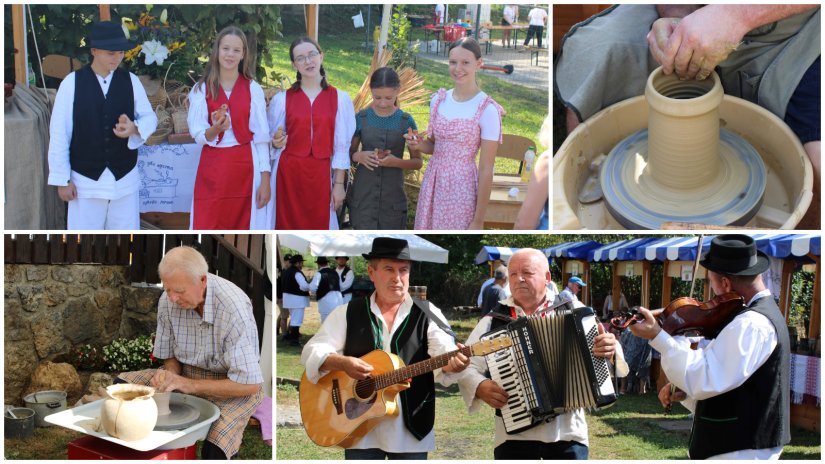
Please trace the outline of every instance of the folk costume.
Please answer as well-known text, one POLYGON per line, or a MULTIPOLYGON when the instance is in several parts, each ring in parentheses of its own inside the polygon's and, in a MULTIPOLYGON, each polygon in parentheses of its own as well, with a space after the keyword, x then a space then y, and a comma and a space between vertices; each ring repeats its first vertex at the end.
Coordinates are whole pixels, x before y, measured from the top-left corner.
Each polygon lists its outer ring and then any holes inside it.
POLYGON ((347 264, 343 267, 336 267, 335 270, 340 279, 340 288, 343 298, 343 303, 349 303, 352 298, 354 278, 355 278, 354 272, 347 264))
POLYGON ((311 291, 316 293, 316 300, 318 304, 318 309, 321 319, 322 324, 333 310, 344 303, 341 291, 340 277, 336 271, 328 267, 321 267, 315 274, 309 285, 311 291))
MULTIPOLYGON (((407 213, 407 198, 404 188, 404 169, 393 167, 376 167, 371 170, 362 165, 357 165, 347 196, 352 227, 357 230, 395 230, 406 229, 407 213)), ((390 155, 403 159, 406 142, 403 136, 409 129, 418 130, 414 120, 409 114, 398 109, 392 115, 385 117, 377 115, 371 107, 356 114, 356 127, 355 136, 360 137, 362 150, 367 151, 378 149, 390 150, 390 155)))
POLYGON ((280 127, 288 136, 286 147, 275 151, 275 173, 272 177, 274 198, 273 227, 278 230, 338 230, 338 222, 331 200, 332 182, 332 169, 348 170, 350 166, 349 149, 355 128, 355 117, 352 103, 347 93, 328 85, 311 102, 302 89, 290 89, 275 95, 270 103, 268 118, 270 133, 275 134, 280 127))
POLYGON ((453 90, 440 89, 431 99, 430 110, 429 137, 435 139, 434 150, 424 174, 415 215, 415 229, 437 229, 466 230, 472 222, 476 207, 478 184, 478 171, 476 160, 482 140, 502 140, 501 119, 505 112, 493 99, 481 91, 467 102, 456 102, 453 97, 453 90))
POLYGON ((193 138, 203 147, 196 177, 190 228, 194 230, 231 230, 268 229, 267 217, 271 202, 259 210, 255 203, 255 196, 261 181, 261 172, 270 172, 269 147, 269 134, 266 118, 264 93, 259 84, 240 75, 230 92, 220 88, 216 100, 209 92, 205 84, 201 84, 189 93, 190 108, 187 121, 193 138), (227 113, 231 123, 230 128, 211 141, 206 140, 205 132, 212 125, 211 114, 223 105, 229 106, 227 113))
MULTIPOLYGON (((48 156, 49 168, 48 185, 65 186, 70 182, 76 186, 77 197, 68 203, 67 229, 72 230, 136 230, 140 228, 139 199, 140 178, 137 163, 137 149, 157 128, 157 118, 136 75, 119 68, 104 77, 96 74, 89 65, 69 74, 61 83, 57 92, 50 124, 50 138, 48 156), (123 113, 137 125, 138 133, 126 139, 116 136, 112 131, 123 113)), ((90 47, 103 50, 127 50, 135 46, 125 38, 118 24, 103 22, 94 25, 90 36, 90 47)))

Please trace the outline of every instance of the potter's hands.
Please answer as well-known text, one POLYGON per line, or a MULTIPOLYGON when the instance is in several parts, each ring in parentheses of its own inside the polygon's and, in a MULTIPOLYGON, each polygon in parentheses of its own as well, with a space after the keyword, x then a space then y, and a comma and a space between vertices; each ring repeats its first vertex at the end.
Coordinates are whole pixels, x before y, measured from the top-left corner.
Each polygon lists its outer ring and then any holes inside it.
POLYGON ((155 374, 150 380, 150 386, 154 387, 159 393, 177 391, 186 394, 192 393, 191 384, 191 380, 182 376, 166 370, 158 369, 155 374))
POLYGON ((498 409, 505 406, 509 395, 505 390, 494 381, 489 379, 486 379, 479 384, 476 390, 476 397, 480 399, 492 407, 498 409))
POLYGON ((634 335, 644 339, 651 340, 657 336, 662 329, 661 328, 655 318, 663 311, 661 310, 652 311, 646 308, 640 307, 638 312, 644 317, 644 321, 629 325, 629 328, 634 335))
POLYGON ((74 184, 70 181, 66 186, 58 186, 57 189, 58 195, 61 200, 68 202, 74 200, 77 196, 77 190, 74 184))
POLYGON ((599 333, 594 340, 593 353, 595 356, 609 359, 615 354, 617 341, 614 334, 605 332, 603 327, 601 324, 597 324, 598 332, 599 333))
POLYGON ((709 5, 699 9, 680 20, 675 18, 661 18, 654 23, 647 37, 651 53, 662 66, 665 74, 676 73, 680 78, 702 80, 708 77, 717 65, 738 47, 748 28, 738 16, 725 5, 709 5))
MULTIPOLYGON (((453 356, 449 359, 448 365, 441 369, 446 373, 458 373, 463 371, 469 364, 469 357, 468 357, 459 351, 453 356)), ((464 344, 458 343, 457 346, 459 349, 464 348, 464 344)))

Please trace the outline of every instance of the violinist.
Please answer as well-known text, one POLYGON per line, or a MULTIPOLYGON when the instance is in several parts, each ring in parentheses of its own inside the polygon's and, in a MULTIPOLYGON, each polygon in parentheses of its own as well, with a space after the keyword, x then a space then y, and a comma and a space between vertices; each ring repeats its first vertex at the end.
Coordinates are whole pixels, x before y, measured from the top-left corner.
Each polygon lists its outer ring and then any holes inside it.
POLYGON ((745 305, 723 323, 712 340, 703 348, 692 351, 685 337, 668 335, 657 323, 651 310, 640 308, 644 321, 629 327, 635 335, 650 340, 651 346, 660 352, 662 369, 677 389, 672 391, 669 383, 659 393, 660 400, 665 407, 673 401, 680 401, 695 414, 688 453, 692 459, 778 459, 785 444, 790 442, 789 419, 789 340, 784 318, 760 275, 770 266, 767 256, 757 249, 752 237, 744 235, 722 235, 713 239, 709 251, 699 263, 708 270, 709 283, 716 295, 734 291, 744 298, 745 305))

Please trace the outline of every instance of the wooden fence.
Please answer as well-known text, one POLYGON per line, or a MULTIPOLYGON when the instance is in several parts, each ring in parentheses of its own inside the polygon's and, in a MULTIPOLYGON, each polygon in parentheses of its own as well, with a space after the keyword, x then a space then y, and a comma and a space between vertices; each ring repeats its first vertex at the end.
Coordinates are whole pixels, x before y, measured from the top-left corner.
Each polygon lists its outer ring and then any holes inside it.
POLYGON ((182 245, 194 246, 203 253, 209 265, 209 271, 234 283, 250 297, 258 327, 259 339, 263 339, 264 297, 268 293, 271 299, 271 284, 264 276, 265 258, 265 235, 239 234, 220 235, 198 234, 119 234, 34 234, 8 234, 4 236, 5 264, 91 264, 128 265, 131 283, 161 283, 156 269, 164 253, 170 249, 182 245))

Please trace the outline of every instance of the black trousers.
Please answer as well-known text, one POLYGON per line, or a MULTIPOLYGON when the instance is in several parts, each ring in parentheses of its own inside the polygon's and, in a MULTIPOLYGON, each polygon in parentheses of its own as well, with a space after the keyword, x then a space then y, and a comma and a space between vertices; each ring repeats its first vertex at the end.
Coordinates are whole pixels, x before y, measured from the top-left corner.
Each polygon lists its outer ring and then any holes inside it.
POLYGON ((543 35, 543 31, 544 27, 543 26, 539 26, 529 25, 526 35, 526 38, 523 44, 526 47, 535 34, 537 41, 537 46, 540 47, 542 46, 543 35))
POLYGON ((513 441, 506 441, 494 449, 494 459, 499 460, 507 459, 514 460, 535 460, 539 459, 554 460, 588 460, 589 448, 581 443, 570 441, 563 441, 551 443, 546 443, 538 441, 513 441))

